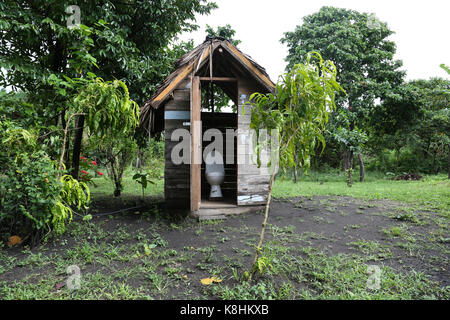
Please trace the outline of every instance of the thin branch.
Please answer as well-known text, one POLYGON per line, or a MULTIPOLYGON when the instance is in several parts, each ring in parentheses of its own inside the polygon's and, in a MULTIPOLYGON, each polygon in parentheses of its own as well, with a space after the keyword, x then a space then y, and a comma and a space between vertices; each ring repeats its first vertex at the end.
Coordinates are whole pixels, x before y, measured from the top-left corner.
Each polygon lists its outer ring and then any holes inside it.
MULTIPOLYGON (((83 115, 87 115, 84 113, 75 113, 70 115, 67 121, 66 126, 64 129, 64 135, 62 147, 62 150, 58 166, 58 171, 61 172, 62 168, 65 151, 66 142, 68 130, 69 125, 73 117, 83 115)), ((62 174, 58 173, 58 179, 62 176, 60 175, 62 174)))

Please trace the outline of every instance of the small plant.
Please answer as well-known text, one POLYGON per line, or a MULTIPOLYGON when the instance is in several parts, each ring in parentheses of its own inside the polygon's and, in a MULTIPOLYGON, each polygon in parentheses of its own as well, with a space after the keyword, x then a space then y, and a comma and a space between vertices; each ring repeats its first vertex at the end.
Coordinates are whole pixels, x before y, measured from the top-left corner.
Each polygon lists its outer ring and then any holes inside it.
POLYGON ((392 238, 403 237, 405 236, 405 231, 404 227, 398 226, 394 226, 388 229, 385 228, 381 231, 387 236, 392 238))
POLYGON ((259 257, 255 266, 256 272, 262 275, 264 273, 268 270, 269 270, 273 267, 272 263, 272 259, 266 256, 263 255, 259 257))
MULTIPOLYGON (((266 245, 261 252, 253 267, 252 274, 261 276, 265 274, 266 273, 270 273, 271 269, 272 271, 274 267, 274 265, 277 261, 276 257, 275 257, 274 253, 269 245, 266 245)), ((250 275, 247 271, 243 274, 246 279, 250 279, 250 275)))
POLYGON ((402 221, 406 221, 414 223, 419 223, 419 219, 413 214, 415 213, 403 213, 405 214, 400 214, 394 217, 394 219, 402 221))
POLYGON ((141 185, 142 192, 142 196, 144 199, 144 192, 148 185, 148 183, 155 184, 154 182, 149 179, 150 178, 150 174, 148 173, 143 174, 141 173, 137 173, 132 176, 133 180, 141 185))

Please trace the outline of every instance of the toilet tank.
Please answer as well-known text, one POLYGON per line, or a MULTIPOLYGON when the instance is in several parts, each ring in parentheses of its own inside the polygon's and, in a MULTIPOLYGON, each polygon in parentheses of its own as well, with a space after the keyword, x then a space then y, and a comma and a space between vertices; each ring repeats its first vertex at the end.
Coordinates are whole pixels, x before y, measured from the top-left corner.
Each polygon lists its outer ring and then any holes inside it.
POLYGON ((216 150, 212 150, 206 155, 205 160, 205 173, 207 174, 215 172, 216 173, 220 173, 224 174, 225 173, 222 154, 216 150))

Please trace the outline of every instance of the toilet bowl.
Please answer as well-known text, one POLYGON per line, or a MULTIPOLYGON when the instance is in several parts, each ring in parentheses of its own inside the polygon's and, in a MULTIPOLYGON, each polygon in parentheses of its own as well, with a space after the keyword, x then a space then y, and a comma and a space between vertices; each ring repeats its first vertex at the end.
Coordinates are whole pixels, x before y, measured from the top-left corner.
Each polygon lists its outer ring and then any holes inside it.
POLYGON ((224 181, 225 175, 223 160, 221 153, 215 150, 212 150, 206 155, 205 160, 205 175, 207 182, 211 185, 210 198, 211 200, 215 200, 219 199, 223 197, 220 185, 224 181))

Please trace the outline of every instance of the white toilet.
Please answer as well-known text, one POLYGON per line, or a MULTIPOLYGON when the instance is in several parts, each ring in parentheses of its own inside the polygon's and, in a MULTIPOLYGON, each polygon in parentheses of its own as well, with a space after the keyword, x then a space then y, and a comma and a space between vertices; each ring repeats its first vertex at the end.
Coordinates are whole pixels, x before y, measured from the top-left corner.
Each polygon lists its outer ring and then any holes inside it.
POLYGON ((220 186, 220 184, 224 182, 225 173, 222 154, 216 150, 212 150, 206 155, 205 160, 205 175, 207 182, 211 185, 210 198, 212 200, 217 200, 223 198, 222 192, 220 186))

